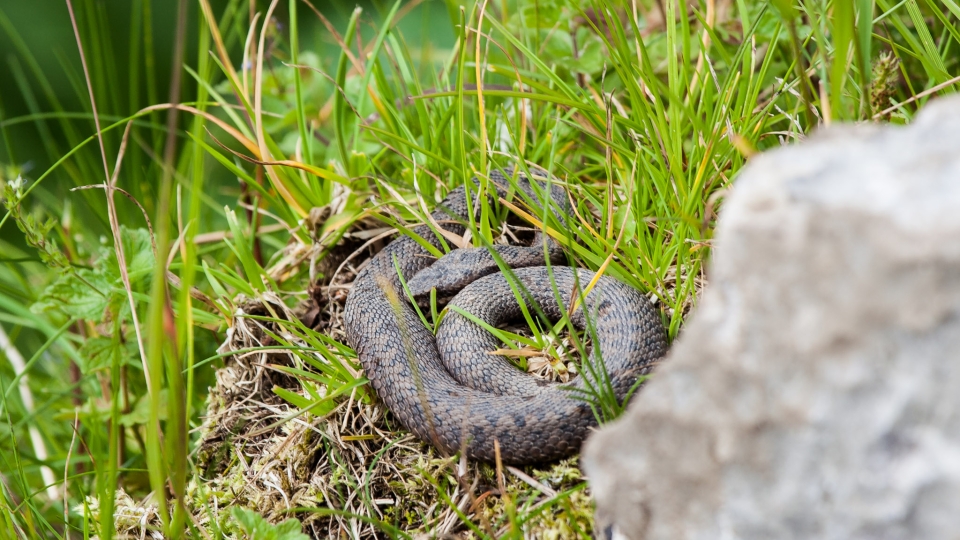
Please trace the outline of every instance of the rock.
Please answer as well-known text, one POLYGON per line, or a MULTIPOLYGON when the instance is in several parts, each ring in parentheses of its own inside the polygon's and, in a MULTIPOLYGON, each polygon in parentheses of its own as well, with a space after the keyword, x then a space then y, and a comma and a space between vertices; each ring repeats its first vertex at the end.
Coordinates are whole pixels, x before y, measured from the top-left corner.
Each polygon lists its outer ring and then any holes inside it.
POLYGON ((911 539, 960 538, 960 97, 933 101, 909 127, 843 126, 819 132, 803 143, 757 156, 742 172, 726 202, 718 227, 708 290, 664 364, 621 418, 587 440, 582 461, 596 498, 598 532, 633 539, 911 539))

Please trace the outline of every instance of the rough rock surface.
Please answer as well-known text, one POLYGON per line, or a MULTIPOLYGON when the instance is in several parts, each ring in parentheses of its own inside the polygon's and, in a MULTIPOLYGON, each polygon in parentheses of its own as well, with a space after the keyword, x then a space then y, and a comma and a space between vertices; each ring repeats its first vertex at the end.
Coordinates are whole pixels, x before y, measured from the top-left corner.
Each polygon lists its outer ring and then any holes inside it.
POLYGON ((633 403, 626 417, 589 438, 582 461, 597 499, 598 532, 635 539, 856 539, 960 538, 960 98, 945 98, 931 102, 910 127, 845 126, 819 132, 803 143, 756 157, 739 177, 720 217, 708 291, 661 369, 633 403))

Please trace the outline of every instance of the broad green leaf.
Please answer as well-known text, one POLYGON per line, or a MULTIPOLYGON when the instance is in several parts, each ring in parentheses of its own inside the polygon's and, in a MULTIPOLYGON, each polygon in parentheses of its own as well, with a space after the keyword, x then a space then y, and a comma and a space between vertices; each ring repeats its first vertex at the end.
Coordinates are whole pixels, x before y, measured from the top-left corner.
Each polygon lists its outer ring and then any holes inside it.
POLYGON ((113 363, 114 355, 118 353, 120 363, 137 367, 141 365, 137 359, 138 349, 135 341, 131 339, 121 342, 110 337, 95 336, 87 339, 79 349, 78 354, 86 361, 81 367, 85 375, 98 370, 110 368, 113 363))
POLYGON ((236 505, 231 510, 231 514, 244 535, 240 537, 250 540, 310 540, 309 536, 301 532, 302 526, 298 519, 292 518, 286 520, 276 525, 272 525, 256 512, 236 505))
MULTIPOLYGON (((150 421, 150 395, 144 394, 137 402, 133 411, 121 417, 120 423, 125 426, 132 426, 138 424, 145 424, 150 421)), ((158 412, 158 420, 167 420, 168 400, 168 390, 165 388, 160 391, 159 396, 160 406, 158 412)))

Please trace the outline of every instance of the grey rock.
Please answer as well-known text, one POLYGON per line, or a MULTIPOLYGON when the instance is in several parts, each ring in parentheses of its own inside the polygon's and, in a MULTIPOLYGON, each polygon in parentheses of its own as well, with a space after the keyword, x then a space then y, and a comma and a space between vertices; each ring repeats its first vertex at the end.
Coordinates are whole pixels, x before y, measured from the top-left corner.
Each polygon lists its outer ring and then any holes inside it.
POLYGON ((744 170, 728 197, 719 221, 709 283, 700 305, 657 374, 639 394, 624 417, 593 435, 586 443, 582 462, 597 501, 598 533, 635 539, 960 539, 960 97, 932 101, 909 127, 843 126, 823 130, 802 143, 757 156, 744 170))

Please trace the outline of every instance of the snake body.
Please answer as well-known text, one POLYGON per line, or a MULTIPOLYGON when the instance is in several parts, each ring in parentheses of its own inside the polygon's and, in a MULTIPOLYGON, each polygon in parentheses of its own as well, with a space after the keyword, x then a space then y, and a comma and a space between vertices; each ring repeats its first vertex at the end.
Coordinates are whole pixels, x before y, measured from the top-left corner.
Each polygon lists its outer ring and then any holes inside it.
MULTIPOLYGON (((500 346, 497 338, 451 308, 435 336, 425 325, 403 291, 398 269, 415 295, 423 295, 436 280, 443 283, 440 288, 459 288, 465 280, 474 279, 449 302, 493 326, 519 318, 522 314, 507 277, 501 274, 486 248, 457 249, 437 260, 410 236, 400 236, 372 258, 357 277, 348 296, 344 315, 348 341, 353 346, 375 391, 400 422, 417 436, 451 454, 464 449, 473 460, 494 461, 496 440, 504 463, 522 464, 553 461, 576 453, 596 419, 590 405, 574 394, 603 382, 584 368, 573 382, 565 384, 548 383, 521 372, 502 357, 487 354, 500 346)), ((665 333, 658 314, 641 293, 614 279, 603 275, 570 318, 576 328, 585 329, 589 318, 594 339, 590 354, 595 361, 601 357, 616 397, 623 401, 640 376, 648 373, 666 350, 665 333)), ((497 249, 529 296, 553 322, 567 312, 567 304, 595 276, 590 270, 544 265, 543 237, 538 234, 531 247, 503 247, 497 249)), ((432 216, 438 221, 468 221, 467 194, 463 187, 451 191, 432 216)), ((542 185, 521 175, 517 186, 530 197, 542 192, 542 185)), ((413 232, 437 248, 442 244, 428 226, 418 226, 413 232)), ((508 181, 496 171, 489 176, 499 195, 505 197, 508 181)), ((565 192, 557 186, 549 194, 558 209, 567 208, 565 192)), ((551 261, 557 262, 563 254, 556 242, 546 241, 551 261)), ((454 234, 464 233, 464 225, 443 225, 454 234)))

